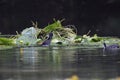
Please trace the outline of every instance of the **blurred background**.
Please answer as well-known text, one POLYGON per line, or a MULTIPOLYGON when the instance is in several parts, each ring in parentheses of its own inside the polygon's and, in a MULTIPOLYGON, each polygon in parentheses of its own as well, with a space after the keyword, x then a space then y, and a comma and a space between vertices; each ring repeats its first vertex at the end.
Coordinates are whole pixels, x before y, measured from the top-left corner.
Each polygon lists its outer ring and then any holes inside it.
POLYGON ((54 22, 53 19, 54 17, 57 21, 58 19, 60 20, 64 19, 66 20, 62 22, 63 26, 68 25, 75 25, 78 30, 78 34, 81 35, 87 33, 90 29, 91 31, 90 35, 97 34, 100 36, 115 36, 120 37, 120 0, 0 0, 0 32, 3 34, 16 34, 16 31, 20 32, 21 31, 27 27, 31 27, 32 25, 31 21, 37 21, 38 23, 38 27, 41 28, 42 28, 48 25, 49 24, 54 22))

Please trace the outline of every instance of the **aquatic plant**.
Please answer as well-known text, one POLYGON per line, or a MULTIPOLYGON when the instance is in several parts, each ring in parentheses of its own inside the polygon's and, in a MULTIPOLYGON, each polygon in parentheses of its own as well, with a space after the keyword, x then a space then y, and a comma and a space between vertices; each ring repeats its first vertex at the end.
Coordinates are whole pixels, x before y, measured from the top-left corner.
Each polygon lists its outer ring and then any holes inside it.
POLYGON ((13 38, 10 38, 0 37, 0 45, 9 45, 14 46, 12 45, 21 46, 33 46, 38 45, 38 46, 43 44, 45 43, 46 45, 46 41, 48 42, 47 45, 58 46, 58 45, 62 46, 69 45, 71 46, 76 45, 82 47, 87 47, 92 48, 99 47, 103 47, 103 42, 107 43, 108 44, 113 44, 117 43, 120 44, 120 39, 118 38, 104 37, 100 37, 96 34, 95 34, 92 36, 89 35, 90 31, 88 31, 88 33, 81 36, 77 34, 77 30, 75 26, 73 25, 71 25, 63 26, 60 20, 54 20, 54 22, 53 23, 48 25, 43 28, 39 28, 37 22, 36 23, 32 22, 32 27, 26 28, 22 31, 21 31, 20 35, 17 31, 17 35, 13 38), (49 40, 50 35, 48 34, 51 34, 52 32, 52 38, 49 40))
POLYGON ((37 22, 36 24, 32 22, 33 23, 33 27, 31 27, 24 29, 21 33, 21 35, 20 33, 16 39, 16 44, 19 45, 34 45, 38 43, 42 43, 46 40, 47 34, 49 34, 51 31, 53 34, 53 39, 57 39, 63 42, 63 39, 65 41, 72 40, 70 41, 75 40, 73 39, 77 36, 76 35, 72 30, 71 28, 65 28, 62 26, 60 21, 58 20, 53 23, 47 26, 42 29, 41 29, 37 27, 37 22))
POLYGON ((61 21, 59 20, 55 21, 54 23, 50 24, 44 28, 40 30, 42 31, 40 32, 38 38, 40 38, 44 41, 46 39, 46 35, 50 33, 51 31, 53 33, 53 37, 52 42, 53 44, 56 43, 60 42, 68 44, 69 42, 73 42, 77 34, 73 31, 74 29, 72 28, 76 28, 70 25, 66 26, 62 26, 61 21))
POLYGON ((7 38, 1 37, 0 40, 0 45, 15 45, 15 40, 11 38, 7 38))
POLYGON ((51 31, 55 31, 57 29, 62 28, 62 25, 60 20, 55 21, 54 23, 50 24, 44 28, 43 29, 46 33, 50 33, 51 31))

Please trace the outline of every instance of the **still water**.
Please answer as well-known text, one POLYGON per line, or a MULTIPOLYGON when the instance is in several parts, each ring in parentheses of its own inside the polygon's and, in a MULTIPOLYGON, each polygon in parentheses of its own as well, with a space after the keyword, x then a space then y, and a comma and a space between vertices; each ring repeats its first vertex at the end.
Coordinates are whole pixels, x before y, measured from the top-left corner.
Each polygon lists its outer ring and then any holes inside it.
POLYGON ((75 75, 80 78, 78 79, 81 80, 120 80, 119 75, 120 77, 120 58, 119 51, 117 52, 113 52, 109 53, 107 52, 103 52, 103 49, 101 48, 91 48, 93 49, 74 47, 76 46, 69 47, 71 46, 68 46, 64 47, 25 47, 9 49, 0 51, 0 80, 73 80, 71 79, 67 79, 69 78, 74 75, 75 75), (105 54, 107 55, 102 55, 105 54))

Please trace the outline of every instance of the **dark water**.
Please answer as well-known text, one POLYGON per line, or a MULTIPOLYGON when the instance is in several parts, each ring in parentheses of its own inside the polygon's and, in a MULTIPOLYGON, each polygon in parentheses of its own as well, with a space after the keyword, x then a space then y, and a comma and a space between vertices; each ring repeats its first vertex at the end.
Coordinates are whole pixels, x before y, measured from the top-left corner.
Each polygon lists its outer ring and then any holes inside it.
POLYGON ((75 75, 79 77, 79 80, 120 80, 120 79, 116 79, 120 76, 120 60, 119 51, 117 52, 106 53, 105 52, 106 56, 103 56, 103 50, 101 49, 88 49, 76 47, 72 47, 66 46, 68 47, 30 47, 16 48, 5 50, 1 50, 0 53, 0 80, 69 80, 66 78, 72 77, 70 76, 75 75))

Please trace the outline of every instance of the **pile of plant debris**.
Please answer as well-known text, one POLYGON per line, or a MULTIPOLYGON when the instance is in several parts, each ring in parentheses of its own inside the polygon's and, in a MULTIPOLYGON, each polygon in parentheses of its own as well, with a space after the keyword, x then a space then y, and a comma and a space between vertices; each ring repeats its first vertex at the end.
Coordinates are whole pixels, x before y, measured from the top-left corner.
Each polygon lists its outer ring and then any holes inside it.
POLYGON ((55 23, 50 24, 47 26, 43 28, 39 28, 37 22, 35 23, 31 22, 33 23, 33 26, 25 29, 19 34, 19 33, 13 37, 5 38, 7 37, 0 37, 0 49, 2 49, 2 47, 6 45, 7 46, 41 46, 41 45, 44 41, 48 39, 49 35, 49 33, 52 33, 53 34, 51 42, 51 44, 49 45, 54 46, 71 46, 75 45, 84 47, 88 46, 86 47, 102 47, 104 42, 108 44, 117 44, 115 43, 119 44, 120 43, 120 39, 119 38, 103 37, 98 37, 97 34, 93 35, 94 36, 89 36, 89 34, 85 34, 82 36, 77 35, 77 30, 75 26, 74 25, 70 25, 64 26, 60 23, 63 21, 58 20, 54 22, 55 23))

